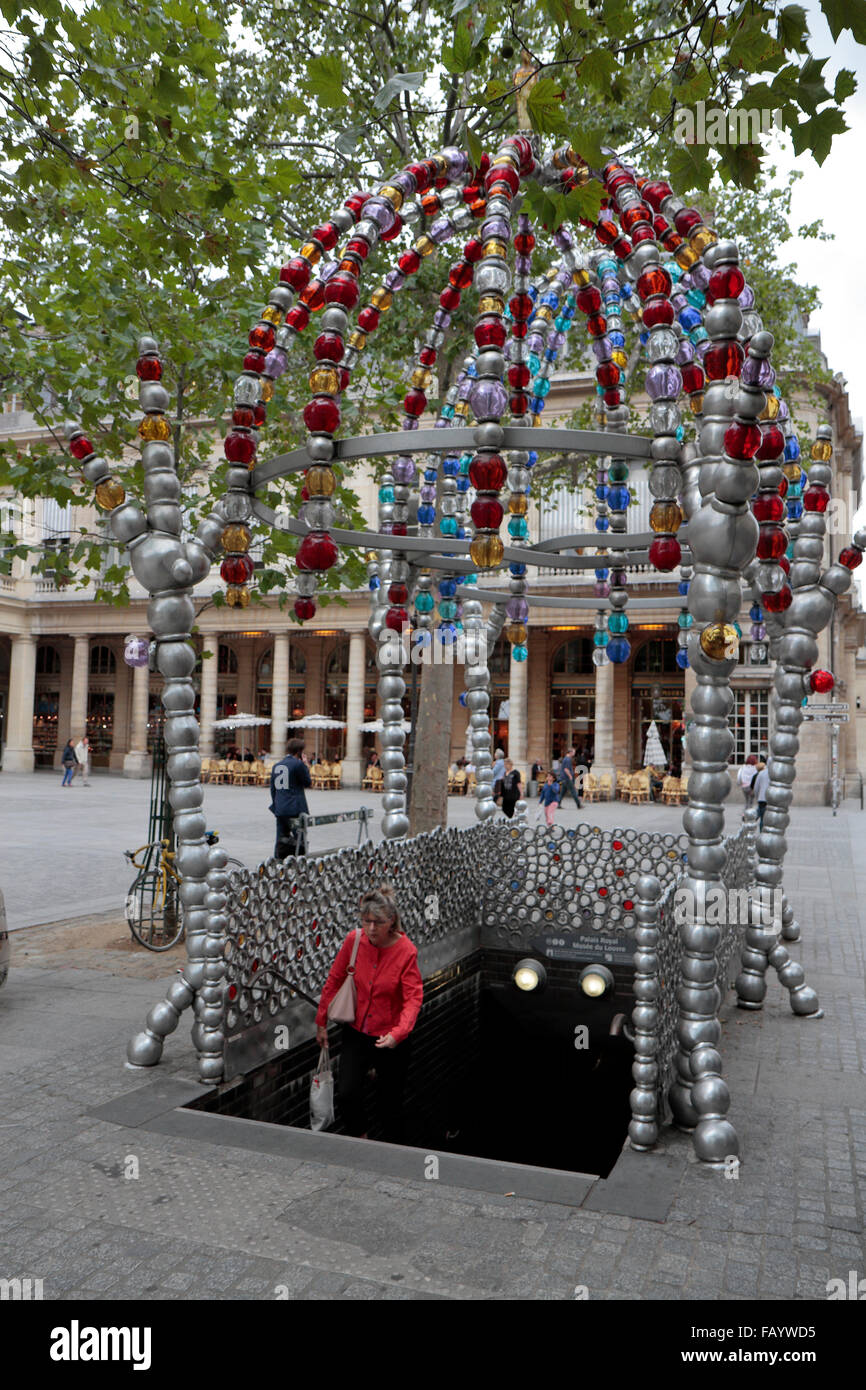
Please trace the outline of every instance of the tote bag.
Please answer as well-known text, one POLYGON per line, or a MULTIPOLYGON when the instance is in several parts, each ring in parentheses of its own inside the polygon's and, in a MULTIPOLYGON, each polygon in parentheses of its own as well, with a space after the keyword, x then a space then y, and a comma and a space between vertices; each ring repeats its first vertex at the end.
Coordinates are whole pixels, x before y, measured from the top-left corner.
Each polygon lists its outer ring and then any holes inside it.
POLYGON ((354 971, 361 935, 361 929, 356 929, 354 942, 346 980, 342 984, 329 1005, 327 1012, 328 1021, 353 1024, 355 1020, 357 999, 356 988, 354 981, 354 971))
POLYGON ((312 1078, 310 1090, 310 1127, 313 1132, 325 1129, 334 1122, 335 1115, 334 1106, 334 1081, 330 1066, 329 1050, 323 1047, 320 1051, 319 1062, 312 1078))

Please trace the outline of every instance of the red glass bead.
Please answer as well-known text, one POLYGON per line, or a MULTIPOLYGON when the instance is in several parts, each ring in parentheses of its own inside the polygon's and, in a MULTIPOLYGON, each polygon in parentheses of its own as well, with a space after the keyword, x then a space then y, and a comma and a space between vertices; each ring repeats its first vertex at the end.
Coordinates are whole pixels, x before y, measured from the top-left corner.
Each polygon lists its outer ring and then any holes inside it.
POLYGON ((535 164, 535 158, 530 141, 524 136, 518 135, 509 138, 507 142, 513 152, 518 156, 520 163, 520 172, 524 174, 530 173, 535 164))
POLYGON ((339 407, 332 398, 325 396, 316 396, 308 403, 303 412, 303 418, 307 429, 313 433, 333 434, 339 426, 341 416, 339 407))
POLYGON ((305 597, 298 597, 294 603, 294 611, 297 618, 302 622, 310 619, 316 614, 316 604, 311 598, 305 597))
POLYGON ((478 199, 480 195, 480 187, 476 184, 472 184, 465 187, 462 191, 463 200, 466 204, 470 204, 478 199))
POLYGON ((596 376, 598 383, 606 387, 612 387, 617 385, 620 380, 620 371, 617 365, 611 362, 600 364, 596 371, 596 376))
POLYGON ((415 274, 418 270, 421 263, 421 258, 419 254, 413 250, 407 250, 398 259, 398 266, 404 275, 415 274))
POLYGON ((328 280, 324 290, 324 298, 326 303, 336 303, 349 310, 355 307, 359 299, 359 290, 357 282, 352 276, 339 272, 328 280))
POLYGON ((790 587, 786 585, 776 593, 766 593, 761 595, 761 604, 766 612, 784 612, 791 604, 793 597, 790 587))
POLYGON ((756 552, 758 559, 763 560, 778 560, 783 556, 787 547, 787 537, 785 531, 778 525, 765 524, 760 526, 756 552))
POLYGON ((162 365, 158 358, 154 356, 143 356, 136 362, 136 371, 139 379, 148 381, 153 380, 160 380, 162 376, 162 365))
POLYGON ((348 386, 351 376, 350 370, 344 367, 339 367, 340 387, 340 391, 343 392, 348 386))
POLYGON ((429 187, 432 181, 432 176, 431 171, 426 164, 418 163, 414 163, 406 166, 406 172, 410 174, 415 178, 417 191, 422 192, 426 191, 429 187))
POLYGON ((245 356, 243 360, 243 366, 244 370, 261 374, 264 368, 265 355, 259 351, 250 351, 245 356))
POLYGON ((682 209, 674 215, 674 221, 677 232, 686 237, 690 231, 701 224, 702 219, 699 213, 693 209, 682 209))
POLYGON ((460 289, 450 286, 440 293, 439 301, 441 308, 449 312, 456 310, 460 303, 461 297, 460 289))
POLYGON ((392 583, 388 590, 388 599, 391 604, 402 605, 408 601, 409 594, 408 587, 403 583, 392 583))
POLYGON ((626 912, 631 912, 634 908, 634 904, 633 900, 627 899, 623 903, 623 907, 626 912))
POLYGON ((618 389, 609 389, 604 391, 602 398, 605 404, 612 408, 621 404, 623 400, 622 392, 618 389))
POLYGON ((266 406, 263 402, 259 402, 253 409, 254 421, 256 428, 266 421, 266 406))
POLYGON ((856 569, 862 562, 862 551, 852 545, 844 548, 840 553, 838 559, 841 564, 850 570, 856 569))
POLYGON ((507 375, 509 383, 513 388, 520 388, 528 385, 531 377, 531 374, 528 367, 525 363, 517 363, 509 366, 507 375))
POLYGON ((475 327, 474 333, 475 341, 479 348, 492 347, 500 348, 504 345, 506 338, 506 328, 501 318, 495 316, 485 317, 479 320, 475 327))
POLYGON ((644 198, 656 212, 660 212, 662 202, 671 195, 672 191, 669 185, 663 181, 645 182, 641 187, 641 193, 644 198))
POLYGON ((400 235, 403 229, 403 221, 400 215, 396 214, 392 226, 384 231, 380 231, 380 240, 384 242, 390 242, 400 235))
POLYGON ((643 242, 655 239, 655 234, 650 224, 646 223, 641 223, 635 227, 632 233, 632 239, 635 246, 643 242))
POLYGON ((341 335, 332 333, 324 333, 317 338, 313 349, 316 359, 339 363, 344 354, 344 343, 341 335))
POLYGON ((468 287, 472 282, 473 276, 473 272, 470 264, 464 260, 452 266, 449 272, 449 283, 456 289, 462 290, 468 287))
POLYGON ((331 250, 336 245, 337 239, 337 229, 332 223, 327 223, 316 228, 311 234, 311 239, 316 241, 322 246, 324 250, 331 250))
POLYGON ((617 258, 624 261, 632 254, 633 246, 630 240, 624 237, 618 237, 613 243, 611 249, 617 258))
POLYGON ((831 672, 824 669, 818 669, 811 673, 809 680, 811 690, 816 693, 829 693, 834 688, 835 682, 834 677, 831 672))
POLYGON ((248 407, 234 407, 232 414, 232 423, 239 426, 249 429, 255 425, 255 414, 252 408, 248 407))
POLYGON ((524 415, 529 411, 529 399, 528 395, 520 393, 514 393, 509 400, 509 407, 511 414, 515 416, 524 415))
POLYGON ((681 371, 684 391, 688 394, 692 394, 703 389, 705 377, 702 369, 695 363, 687 363, 682 366, 681 371))
POLYGON ((520 254, 526 255, 530 254, 535 245, 535 236, 531 233, 522 233, 514 237, 513 243, 516 251, 520 254))
POLYGON ((275 339, 274 330, 272 326, 263 324, 256 327, 249 334, 249 345, 254 348, 267 352, 273 348, 275 339))
POLYGON ((803 495, 803 503, 805 511, 823 513, 826 509, 830 499, 826 488, 817 486, 808 486, 803 495))
POLYGON ((306 484, 301 488, 300 497, 301 501, 310 501, 310 494, 306 484))
POLYGON ((737 342, 717 343, 708 350, 704 357, 703 363, 705 372, 708 380, 717 380, 724 379, 730 376, 739 376, 744 358, 744 350, 737 342))
POLYGON ((672 571, 681 561, 681 546, 675 538, 657 537, 651 544, 649 551, 649 560, 655 569, 665 572, 672 571))
POLYGON ((730 458, 738 460, 748 460, 753 458, 762 441, 762 433, 759 425, 752 423, 745 424, 735 423, 726 430, 724 437, 724 445, 725 451, 730 458))
POLYGON ((588 315, 597 313, 601 306, 601 296, 599 290, 594 285, 589 285, 579 290, 576 299, 577 306, 584 313, 588 315))
POLYGON ((318 312, 323 306, 325 301, 324 296, 324 287, 322 283, 319 279, 314 279, 301 294, 300 298, 302 303, 308 307, 311 312, 318 312))
POLYGON ((503 518, 503 508, 499 501, 494 498, 486 497, 477 497, 470 508, 470 515, 475 526, 482 529, 497 530, 501 523, 503 518))
POLYGON ((785 505, 778 492, 770 493, 761 492, 752 500, 752 513, 759 522, 766 522, 781 523, 785 513, 785 505))
POLYGON ((595 229, 597 240, 603 245, 610 245, 618 239, 618 231, 615 223, 611 217, 610 219, 598 222, 595 229))
POLYGON ((280 281, 288 284, 298 292, 307 286, 312 275, 312 267, 303 257, 294 257, 280 270, 280 281))
POLYGON ((334 541, 327 533, 317 532, 310 532, 303 539, 297 553, 296 559, 297 569, 304 571, 321 571, 331 568, 336 562, 339 556, 339 551, 334 541))
POLYGON ((84 436, 80 436, 70 442, 70 451, 75 458, 79 460, 85 459, 95 452, 90 440, 84 436))
POLYGON ((232 584, 246 584, 252 576, 254 571, 254 565, 252 559, 247 555, 240 555, 236 556, 228 556, 221 562, 220 575, 224 582, 232 584))
POLYGON ((722 266, 713 272, 709 281, 708 294, 715 299, 736 299, 742 291, 745 285, 745 279, 738 265, 722 266))
POLYGON ((779 558, 779 564, 787 576, 790 574, 790 562, 786 555, 779 558))
POLYGON ((517 294, 510 299, 509 304, 509 309, 514 320, 527 320, 531 317, 533 310, 533 303, 528 294, 517 294))
POLYGON ((368 242, 362 238, 353 238, 347 243, 346 250, 346 255, 352 255, 357 256, 361 261, 366 260, 369 253, 370 247, 368 242))
POLYGON ((630 233, 637 224, 643 223, 650 224, 652 215, 649 207, 644 204, 636 204, 622 211, 620 219, 623 230, 630 233))
POLYGON ((396 536, 405 536, 408 534, 406 522, 394 522, 392 525, 392 534, 396 536))
POLYGON ((507 469, 505 463, 499 455, 494 454, 485 456, 481 455, 475 457, 470 464, 469 477, 472 486, 479 492, 497 491, 504 485, 507 475, 507 469))
POLYGON ((404 399, 404 409, 406 414, 415 417, 419 417, 424 411, 427 404, 427 398, 423 390, 417 389, 413 389, 408 392, 404 399))
POLYGON ((252 435, 232 432, 227 435, 224 444, 225 457, 231 462, 247 465, 253 460, 256 450, 256 442, 252 435))
POLYGON ((780 498, 785 498, 789 485, 788 479, 783 475, 779 483, 777 491, 780 498))
POLYGON ((404 626, 408 625, 408 614, 406 609, 400 606, 392 606, 386 615, 385 624, 388 628, 398 632, 402 630, 404 626))
POLYGON ((589 335, 595 337, 600 337, 605 335, 607 330, 607 320, 602 314, 593 314, 588 317, 586 321, 586 328, 589 335))
POLYGON ((463 253, 464 259, 473 264, 482 258, 483 245, 480 239, 476 238, 472 238, 465 244, 463 253))
POLYGON ((660 266, 656 266, 643 272, 638 278, 636 285, 637 292, 641 299, 645 300, 659 295, 668 296, 671 291, 671 280, 668 272, 660 266))
POLYGON ((762 442, 755 457, 763 462, 777 459, 784 449, 784 437, 781 430, 776 425, 772 425, 763 432, 762 442))
POLYGON ((648 329, 658 326, 670 326, 674 320, 674 309, 670 300, 660 297, 649 301, 643 307, 642 320, 644 327, 648 329))
POLYGON ((518 339, 524 339, 528 334, 528 321, 514 321, 511 326, 511 337, 518 339))
POLYGON ((437 357, 437 349, 430 347, 424 347, 419 354, 419 365, 432 367, 436 363, 437 357))
POLYGON ((310 317, 310 312, 307 307, 301 304, 293 307, 287 312, 285 321, 287 326, 293 327, 298 333, 304 330, 309 323, 310 317))
POLYGON ((345 201, 343 206, 351 212, 357 222, 364 205, 371 195, 370 191, 358 191, 345 201))
POLYGON ((380 320, 380 312, 375 308, 368 305, 363 308, 358 315, 358 327, 365 332, 373 332, 378 327, 380 320))
POLYGON ((517 171, 510 165, 493 165, 485 177, 484 185, 489 194, 495 183, 502 183, 506 184, 512 195, 518 192, 520 184, 520 177, 517 171))

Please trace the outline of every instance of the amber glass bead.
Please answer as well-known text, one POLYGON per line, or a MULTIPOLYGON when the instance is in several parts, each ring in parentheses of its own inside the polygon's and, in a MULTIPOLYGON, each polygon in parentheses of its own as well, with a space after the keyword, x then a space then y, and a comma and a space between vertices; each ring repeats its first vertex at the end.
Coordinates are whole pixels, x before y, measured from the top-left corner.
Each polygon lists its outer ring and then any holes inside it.
POLYGON ((590 272, 584 268, 578 268, 573 273, 573 281, 574 285, 581 288, 590 284, 590 272))
POLYGON ((482 535, 474 538, 470 546, 470 557, 473 563, 480 568, 489 568, 499 565, 503 559, 504 547, 501 538, 495 535, 482 535))
POLYGON ((367 340, 367 334, 358 330, 354 330, 349 337, 349 345, 354 348, 360 351, 365 348, 367 340))
POLYGON ((138 427, 138 433, 143 439, 148 441, 152 440, 167 441, 171 439, 171 428, 165 416, 160 414, 145 415, 138 427))
POLYGON ((263 402, 268 403, 273 398, 274 390, 274 385, 272 381, 266 380, 261 383, 261 398, 263 402))
POLYGON ((421 390, 426 390, 432 381, 432 371, 419 367, 414 370, 410 378, 410 385, 421 390))
POLYGON ((739 650, 739 638, 736 630, 732 625, 723 623, 714 623, 707 626, 700 635, 700 645, 706 655, 715 660, 736 660, 739 650))
POLYGON ((485 295, 479 299, 477 308, 479 317, 486 314, 504 314, 505 304, 504 299, 496 295, 485 295))
POLYGON ((799 483, 802 477, 802 469, 799 463, 793 462, 783 464, 783 474, 790 484, 795 484, 799 483))
POLYGON ((776 419, 779 409, 779 400, 774 394, 768 394, 766 398, 766 404, 758 419, 776 419))
POLYGON ((321 250, 315 243, 311 242, 301 247, 299 254, 312 265, 316 265, 321 258, 321 250))
POLYGON ((521 623, 509 623, 505 629, 505 635, 509 643, 516 646, 525 644, 527 638, 527 628, 525 624, 521 623))
POLYGON ((116 479, 108 478, 98 484, 95 490, 96 501, 100 508, 107 511, 113 510, 125 500, 125 489, 116 479))
POLYGON ((813 461, 820 462, 826 462, 830 460, 832 456, 832 445, 829 441, 823 440, 817 440, 811 447, 810 455, 813 461))
POLYGON ((393 300, 393 296, 392 292, 382 286, 375 288, 370 298, 370 305, 381 312, 385 312, 391 307, 393 300))
POLYGON ((689 401, 691 412, 696 415, 700 415, 703 412, 704 398, 703 392, 697 392, 690 396, 689 401))
POLYGON ((617 348, 612 351, 611 356, 611 361, 623 370, 628 366, 628 355, 622 350, 617 348))
POLYGON ((229 585, 226 590, 226 602, 229 607, 236 607, 245 608, 249 605, 250 599, 250 593, 249 588, 245 585, 229 585))
POLYGON ((528 510, 528 499, 525 493, 515 493, 510 496, 508 504, 509 514, 522 516, 527 514, 528 510))
POLYGON ((455 406, 454 410, 455 416, 459 416, 464 417, 469 415, 470 411, 470 407, 468 402, 458 402, 455 406))
POLYGON ((508 253, 508 248, 505 242, 495 239, 491 239, 483 243, 482 251, 482 255, 486 257, 491 256, 499 257, 504 259, 508 253))
POLYGON ((282 318, 282 313, 280 309, 273 305, 267 305, 262 312, 262 319, 274 325, 280 325, 282 318))
POLYGON ((656 501, 653 506, 650 513, 650 526, 653 531, 658 533, 675 534, 679 528, 683 519, 681 510, 676 502, 656 501))
POLYGON ((436 249, 436 245, 428 235, 422 234, 415 242, 412 249, 422 257, 427 257, 436 249))
POLYGON ((310 389, 317 394, 338 394, 340 389, 339 374, 333 367, 319 367, 311 372, 309 379, 310 389))
POLYGON ((379 196, 386 198, 391 202, 397 212, 399 211, 404 201, 404 194, 400 189, 391 185, 384 185, 379 192, 379 196))
POLYGON ((319 465, 314 465, 306 473, 306 487, 311 497, 329 497, 333 495, 336 488, 336 476, 330 467, 319 465))
POLYGON ((689 269, 696 263, 699 258, 698 253, 690 248, 687 244, 683 243, 674 251, 674 258, 681 268, 685 269, 689 269))
POLYGON ((702 254, 708 247, 715 244, 718 240, 718 236, 716 232, 704 226, 700 226, 694 230, 688 239, 690 248, 698 255, 702 254))
POLYGON ((251 541, 251 532, 247 526, 240 524, 231 524, 224 529, 221 536, 221 543, 225 551, 231 553, 245 553, 249 548, 251 541))
POLYGON ((304 289, 300 297, 301 303, 308 307, 311 311, 315 312, 322 308, 324 304, 324 286, 320 280, 315 279, 304 289))

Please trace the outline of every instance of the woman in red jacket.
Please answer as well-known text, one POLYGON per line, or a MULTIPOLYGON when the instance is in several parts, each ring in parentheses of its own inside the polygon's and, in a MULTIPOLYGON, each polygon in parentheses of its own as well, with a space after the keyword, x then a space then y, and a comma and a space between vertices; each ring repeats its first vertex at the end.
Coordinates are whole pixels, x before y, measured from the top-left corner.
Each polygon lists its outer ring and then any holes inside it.
MULTIPOLYGON (((423 984, 417 964, 417 949, 405 934, 391 888, 384 887, 364 893, 360 905, 361 932, 354 972, 357 1001, 354 1024, 344 1024, 339 1075, 338 1100, 348 1134, 365 1137, 367 1128, 363 1098, 368 1071, 375 1066, 385 1140, 401 1143, 403 1127, 402 1100, 411 1047, 410 1036, 423 1001, 423 984)), ((318 1045, 328 1047, 327 1014, 329 1004, 346 978, 356 935, 353 930, 343 942, 324 987, 316 1014, 318 1045)))

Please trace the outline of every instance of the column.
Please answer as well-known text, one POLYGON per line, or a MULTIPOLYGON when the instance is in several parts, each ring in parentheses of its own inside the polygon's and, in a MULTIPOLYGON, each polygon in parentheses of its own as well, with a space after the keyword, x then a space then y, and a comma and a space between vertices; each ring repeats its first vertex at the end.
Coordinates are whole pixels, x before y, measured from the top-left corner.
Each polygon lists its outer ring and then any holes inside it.
MULTIPOLYGON (((71 700, 69 724, 69 735, 77 743, 86 731, 88 697, 89 659, 90 637, 87 635, 74 637, 74 648, 71 700)), ((61 736, 58 732, 58 744, 61 736)))
POLYGON ((32 746, 36 656, 36 637, 30 634, 12 636, 9 690, 9 707, 7 721, 7 736, 2 765, 5 772, 34 772, 35 760, 32 746))
POLYGON ((149 667, 145 665, 133 668, 132 710, 131 714, 130 745, 123 762, 123 776, 130 778, 145 778, 151 774, 151 763, 147 743, 149 703, 149 667))
POLYGON ((595 776, 611 774, 613 786, 616 767, 614 755, 614 683, 616 666, 607 660, 604 664, 595 668, 594 752, 592 770, 595 776))
POLYGON ((361 784, 363 772, 361 764, 361 745, 362 739, 360 728, 364 718, 365 671, 366 649, 366 633, 362 631, 350 633, 350 640, 347 700, 346 756, 343 761, 343 771, 342 786, 349 788, 358 788, 361 784))
MULTIPOLYGON (((689 723, 692 717, 691 704, 694 692, 697 687, 697 680, 693 670, 690 666, 685 669, 684 675, 683 717, 687 732, 689 723)), ((687 777, 691 774, 692 766, 688 748, 688 740, 684 735, 683 742, 683 756, 681 777, 687 777)))
POLYGON ((287 631, 273 633, 271 736, 270 751, 273 758, 280 759, 285 755, 287 740, 287 725, 289 709, 289 635, 287 631))
POLYGON ((522 662, 515 661, 512 648, 509 676, 509 719, 508 746, 509 756, 515 767, 520 771, 524 797, 527 791, 529 768, 527 764, 527 715, 528 665, 526 661, 522 662))
POLYGON ((209 650, 212 655, 203 657, 201 675, 200 698, 200 750, 202 757, 212 757, 214 753, 214 724, 217 714, 218 661, 219 637, 217 633, 207 633, 204 639, 205 651, 209 650))

